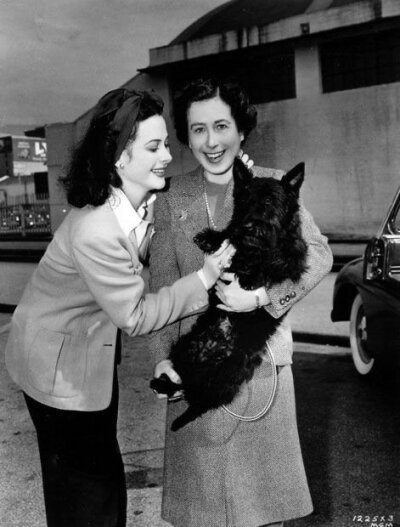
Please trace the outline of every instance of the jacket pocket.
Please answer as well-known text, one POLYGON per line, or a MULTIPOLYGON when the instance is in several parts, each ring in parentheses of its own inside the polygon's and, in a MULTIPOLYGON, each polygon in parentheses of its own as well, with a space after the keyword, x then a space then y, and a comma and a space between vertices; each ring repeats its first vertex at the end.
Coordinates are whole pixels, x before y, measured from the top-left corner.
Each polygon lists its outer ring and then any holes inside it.
POLYGON ((64 345, 66 334, 40 328, 36 334, 29 351, 28 366, 28 381, 31 386, 44 393, 50 394, 53 392, 57 367, 61 351, 64 345))
POLYGON ((35 389, 52 396, 66 398, 75 397, 81 394, 86 374, 87 345, 84 339, 70 335, 41 328, 37 333, 30 349, 28 366, 29 370, 28 381, 35 389))

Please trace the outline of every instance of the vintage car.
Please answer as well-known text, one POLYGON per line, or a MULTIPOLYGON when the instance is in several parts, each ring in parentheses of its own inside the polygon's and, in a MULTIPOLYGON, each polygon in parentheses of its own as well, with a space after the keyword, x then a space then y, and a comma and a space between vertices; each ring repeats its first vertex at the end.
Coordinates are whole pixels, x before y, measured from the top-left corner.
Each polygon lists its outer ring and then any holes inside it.
POLYGON ((350 320, 350 344, 354 364, 358 372, 363 375, 379 371, 398 375, 400 362, 400 187, 386 217, 376 236, 371 239, 367 245, 364 256, 348 263, 340 270, 336 278, 333 295, 333 308, 331 314, 332 322, 350 320))

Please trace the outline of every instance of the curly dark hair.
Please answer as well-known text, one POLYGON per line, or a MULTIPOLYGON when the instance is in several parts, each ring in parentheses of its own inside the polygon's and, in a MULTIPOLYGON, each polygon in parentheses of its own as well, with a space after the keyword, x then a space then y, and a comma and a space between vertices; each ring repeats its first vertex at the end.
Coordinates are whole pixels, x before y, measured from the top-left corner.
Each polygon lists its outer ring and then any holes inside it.
POLYGON ((191 103, 210 99, 218 96, 229 106, 239 132, 243 133, 245 140, 257 124, 257 111, 255 107, 251 105, 247 94, 241 86, 234 82, 220 79, 213 77, 201 78, 192 81, 184 87, 182 91, 176 97, 174 103, 174 122, 177 136, 180 142, 187 146, 188 144, 188 125, 187 116, 191 103))
POLYGON ((162 115, 164 103, 160 97, 153 92, 143 91, 131 92, 122 88, 109 93, 116 96, 113 101, 113 105, 108 113, 104 109, 103 97, 97 104, 86 133, 73 152, 71 162, 66 176, 59 178, 66 192, 68 203, 80 209, 86 205, 98 206, 103 204, 109 196, 111 191, 110 186, 121 187, 122 182, 115 168, 115 158, 119 133, 113 125, 113 119, 116 113, 129 96, 138 95, 140 99, 140 104, 135 122, 128 138, 125 149, 134 141, 137 130, 137 124, 154 115, 162 115), (99 117, 99 107, 104 114, 99 117))

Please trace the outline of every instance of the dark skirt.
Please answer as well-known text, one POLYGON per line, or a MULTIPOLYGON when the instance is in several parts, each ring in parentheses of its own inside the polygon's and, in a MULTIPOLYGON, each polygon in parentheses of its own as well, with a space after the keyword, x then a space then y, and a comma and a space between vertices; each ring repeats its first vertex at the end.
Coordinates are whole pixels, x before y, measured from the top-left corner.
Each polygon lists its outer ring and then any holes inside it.
MULTIPOLYGON (((312 512, 312 504, 304 469, 297 428, 293 380, 291 366, 278 367, 278 384, 275 399, 268 413, 258 421, 244 423, 229 415, 222 409, 212 411, 176 432, 169 431, 171 421, 185 409, 185 402, 169 403, 168 408, 162 517, 176 527, 254 527, 304 516, 312 512)), ((272 368, 268 362, 263 362, 252 381, 243 388, 241 393, 231 406, 232 410, 243 415, 254 415, 263 407, 272 389, 272 368)))

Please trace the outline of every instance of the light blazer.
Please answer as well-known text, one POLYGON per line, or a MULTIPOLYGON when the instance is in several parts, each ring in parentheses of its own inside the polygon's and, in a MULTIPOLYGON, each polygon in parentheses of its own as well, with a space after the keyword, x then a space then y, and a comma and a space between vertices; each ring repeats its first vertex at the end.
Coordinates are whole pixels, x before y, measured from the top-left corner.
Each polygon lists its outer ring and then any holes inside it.
POLYGON ((106 205, 71 210, 55 234, 26 288, 12 319, 11 330, 6 349, 6 364, 11 377, 28 395, 42 403, 56 408, 76 410, 99 410, 107 407, 110 401, 115 363, 115 350, 117 327, 131 335, 144 334, 207 306, 208 298, 206 290, 195 272, 168 288, 143 297, 144 282, 141 277, 142 265, 139 261, 137 245, 124 233, 110 205, 106 205))
MULTIPOLYGON (((208 220, 203 191, 202 168, 198 167, 194 172, 172 178, 169 191, 161 193, 155 205, 155 234, 153 238, 150 253, 150 289, 155 290, 162 286, 173 283, 179 277, 198 268, 204 257, 203 253, 193 242, 193 236, 208 225, 208 220)), ((265 309, 275 318, 281 317, 297 302, 319 283, 332 267, 332 254, 325 236, 321 234, 312 217, 301 203, 300 208, 300 218, 303 237, 308 246, 307 263, 308 269, 298 283, 288 280, 267 290, 271 303, 265 309)), ((150 337, 151 349, 156 362, 165 358, 168 354, 171 344, 182 334, 187 333, 194 322, 196 317, 189 317, 179 323, 174 324, 154 333, 150 337)), ((291 364, 292 360, 292 335, 288 320, 284 318, 270 342, 277 365, 291 364)), ((223 208, 217 212, 215 221, 218 228, 224 228, 230 220, 233 212, 233 182, 228 187, 223 208)), ((253 167, 253 172, 258 178, 267 176, 280 178, 285 172, 261 167, 253 167)))

